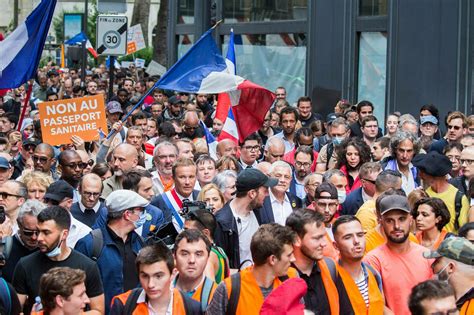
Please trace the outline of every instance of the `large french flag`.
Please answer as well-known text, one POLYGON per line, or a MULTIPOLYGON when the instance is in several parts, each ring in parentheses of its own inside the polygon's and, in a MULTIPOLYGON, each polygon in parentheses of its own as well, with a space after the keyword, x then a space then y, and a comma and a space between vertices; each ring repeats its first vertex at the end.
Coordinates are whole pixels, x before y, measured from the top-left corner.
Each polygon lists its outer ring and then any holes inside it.
POLYGON ((0 89, 11 88, 16 88, 35 76, 44 46, 56 4, 57 0, 42 0, 38 5, 22 23, 4 40, 0 42, 0 89))
POLYGON ((86 35, 82 32, 80 32, 70 39, 65 42, 65 44, 69 45, 82 44, 82 42, 85 42, 86 44, 86 48, 92 55, 96 60, 98 58, 98 54, 94 48, 93 47, 90 41, 86 35))
POLYGON ((241 77, 228 72, 228 67, 224 59, 218 49, 212 37, 212 28, 202 36, 180 60, 168 70, 154 86, 163 89, 192 93, 217 94, 228 91, 233 109, 234 116, 238 131, 240 140, 242 140, 252 133, 256 131, 262 126, 264 118, 266 114, 273 102, 275 96, 272 92, 241 77))

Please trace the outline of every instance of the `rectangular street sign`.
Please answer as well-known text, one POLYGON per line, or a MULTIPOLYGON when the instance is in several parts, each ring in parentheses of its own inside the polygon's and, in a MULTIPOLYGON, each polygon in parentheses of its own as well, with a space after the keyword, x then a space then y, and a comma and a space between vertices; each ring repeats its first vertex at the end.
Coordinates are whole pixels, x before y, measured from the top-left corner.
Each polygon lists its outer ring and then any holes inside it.
POLYGON ((127 44, 127 32, 128 20, 126 16, 120 15, 99 15, 97 18, 97 54, 117 56, 126 54, 127 44))

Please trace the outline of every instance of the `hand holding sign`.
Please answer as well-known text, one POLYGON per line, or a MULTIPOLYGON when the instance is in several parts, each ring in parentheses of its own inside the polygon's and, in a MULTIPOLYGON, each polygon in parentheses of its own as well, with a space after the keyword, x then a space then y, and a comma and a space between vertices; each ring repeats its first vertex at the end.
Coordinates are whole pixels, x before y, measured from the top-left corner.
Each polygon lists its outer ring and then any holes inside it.
POLYGON ((46 102, 38 104, 39 110, 43 141, 51 145, 58 145, 67 144, 79 140, 76 138, 72 139, 73 136, 78 136, 84 141, 93 141, 99 139, 99 127, 103 130, 107 130, 107 126, 105 112, 104 99, 102 95, 95 95, 81 98, 60 100, 51 102, 46 102))
POLYGON ((85 152, 85 144, 84 140, 80 137, 76 135, 72 135, 74 136, 71 136, 71 140, 74 146, 77 150, 84 150, 85 152))

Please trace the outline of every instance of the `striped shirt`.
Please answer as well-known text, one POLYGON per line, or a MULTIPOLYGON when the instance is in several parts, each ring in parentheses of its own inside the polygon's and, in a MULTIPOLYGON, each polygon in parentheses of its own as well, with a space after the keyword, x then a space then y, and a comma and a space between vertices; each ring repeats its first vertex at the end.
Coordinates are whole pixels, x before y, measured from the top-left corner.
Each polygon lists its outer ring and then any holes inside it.
POLYGON ((360 292, 364 299, 366 306, 369 307, 369 299, 368 288, 368 284, 366 280, 366 277, 363 277, 360 281, 356 281, 356 284, 360 292))

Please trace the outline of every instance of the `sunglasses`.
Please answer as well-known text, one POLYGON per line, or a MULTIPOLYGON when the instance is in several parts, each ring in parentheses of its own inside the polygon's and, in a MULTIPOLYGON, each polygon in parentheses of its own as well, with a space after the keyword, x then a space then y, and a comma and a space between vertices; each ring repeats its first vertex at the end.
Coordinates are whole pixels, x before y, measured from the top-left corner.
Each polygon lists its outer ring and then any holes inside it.
POLYGON ((50 159, 46 157, 33 156, 33 158, 32 156, 33 162, 37 163, 38 161, 42 164, 44 164, 50 159))
POLYGON ((38 236, 39 235, 39 231, 37 230, 30 230, 23 228, 22 231, 23 234, 28 237, 32 237, 34 235, 38 236))
POLYGON ((79 163, 76 163, 66 164, 63 166, 71 168, 72 169, 84 169, 87 165, 87 163, 82 163, 83 162, 79 163))
POLYGON ((450 130, 453 129, 455 130, 459 130, 463 127, 460 126, 448 125, 448 129, 450 130))
POLYGON ((11 196, 19 198, 22 197, 22 196, 14 194, 12 194, 5 192, 0 192, 0 195, 4 200, 11 196))

